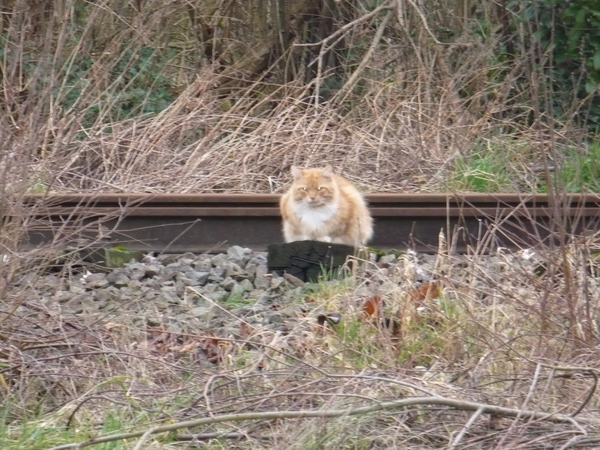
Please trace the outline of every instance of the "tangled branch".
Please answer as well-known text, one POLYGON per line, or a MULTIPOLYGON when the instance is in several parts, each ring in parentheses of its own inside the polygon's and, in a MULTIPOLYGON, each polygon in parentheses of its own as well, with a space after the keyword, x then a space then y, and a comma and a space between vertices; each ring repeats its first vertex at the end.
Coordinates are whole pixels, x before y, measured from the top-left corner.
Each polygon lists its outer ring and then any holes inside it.
POLYGON ((444 406, 460 410, 477 412, 477 415, 486 414, 508 417, 519 417, 523 419, 529 419, 550 421, 556 423, 570 423, 575 425, 579 422, 596 425, 600 425, 600 419, 581 418, 576 421, 572 416, 516 409, 441 397, 417 397, 388 402, 383 402, 372 405, 350 409, 341 409, 313 411, 273 411, 237 414, 228 414, 185 421, 159 426, 142 431, 115 434, 94 438, 84 442, 56 446, 49 450, 55 450, 78 449, 101 443, 127 439, 140 438, 133 450, 141 449, 144 442, 151 435, 176 431, 182 429, 227 422, 239 422, 249 420, 294 419, 301 418, 331 418, 345 416, 363 415, 374 412, 421 405, 444 406))

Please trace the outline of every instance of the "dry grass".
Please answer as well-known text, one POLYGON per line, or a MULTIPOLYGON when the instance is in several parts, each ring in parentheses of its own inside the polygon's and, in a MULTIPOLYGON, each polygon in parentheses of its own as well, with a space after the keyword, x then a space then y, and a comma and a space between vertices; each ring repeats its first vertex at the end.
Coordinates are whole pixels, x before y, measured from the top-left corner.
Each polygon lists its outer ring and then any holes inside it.
POLYGON ((348 279, 317 284, 301 303, 308 314, 299 317, 288 334, 263 327, 240 327, 239 336, 217 339, 199 331, 201 323, 189 322, 180 330, 150 328, 133 308, 135 301, 101 313, 74 315, 61 310, 60 303, 43 301, 36 286, 21 285, 9 303, 23 305, 9 317, 3 316, 3 330, 11 330, 10 338, 3 341, 1 380, 5 391, 3 440, 6 448, 17 448, 18 436, 27 436, 19 418, 28 417, 28 429, 46 429, 43 443, 29 448, 70 448, 67 443, 85 441, 87 436, 133 433, 123 448, 186 448, 186 442, 204 442, 207 448, 259 449, 264 448, 433 448, 514 449, 570 448, 568 443, 591 442, 600 438, 596 410, 600 405, 595 391, 599 370, 597 317, 600 306, 596 261, 589 255, 600 245, 597 235, 584 242, 574 242, 534 257, 502 253, 484 259, 477 248, 463 256, 451 256, 443 244, 436 256, 417 263, 414 255, 400 255, 401 265, 388 270, 369 264, 348 279), (371 295, 364 286, 378 279, 377 295, 385 301, 384 317, 398 317, 398 329, 385 328, 363 314, 363 304, 371 295), (425 299, 414 295, 417 268, 429 268, 441 285, 441 297, 425 299), (329 311, 341 312, 342 320, 338 325, 317 326, 316 316, 329 311), (154 427, 170 427, 169 444, 157 435, 140 435, 154 427))
MULTIPOLYGON (((373 26, 382 26, 383 21, 359 19, 346 38, 348 47, 356 50, 344 62, 348 74, 340 91, 331 90, 332 77, 320 71, 308 84, 303 82, 308 72, 299 71, 293 81, 279 82, 278 63, 254 79, 250 73, 228 71, 227 81, 237 87, 221 91, 224 76, 217 64, 194 55, 193 44, 195 38, 186 7, 167 1, 158 8, 129 9, 122 4, 89 5, 80 13, 95 19, 82 23, 74 3, 67 1, 42 23, 47 34, 29 32, 45 12, 32 5, 30 10, 14 3, 4 41, 2 124, 3 171, 21 168, 22 176, 9 178, 35 191, 174 192, 283 192, 291 164, 310 166, 331 163, 367 192, 429 192, 449 189, 447 176, 458 156, 470 154, 483 140, 492 138, 526 147, 541 155, 558 141, 579 143, 581 134, 565 125, 543 118, 532 128, 526 125, 532 113, 527 100, 540 94, 522 81, 529 68, 527 59, 513 60, 510 65, 494 61, 499 38, 493 34, 482 37, 465 28, 465 36, 450 44, 431 45, 426 33, 412 39, 395 38, 373 51, 373 26), (73 28, 83 37, 80 41, 70 38, 73 28), (166 17, 173 27, 164 28, 166 17)), ((237 37, 220 36, 233 54, 244 39, 255 39, 246 29, 237 37)), ((389 33, 415 33, 418 25, 388 21, 389 33)))
MULTIPOLYGON (((23 252, 20 245, 32 213, 22 199, 27 192, 283 192, 290 165, 332 164, 366 192, 428 192, 445 190, 455 159, 490 141, 497 148, 524 148, 512 162, 526 181, 537 165, 545 169, 559 158, 559 143, 580 147, 582 134, 568 126, 543 118, 526 125, 534 112, 527 101, 539 92, 521 81, 532 77, 527 61, 514 60, 509 67, 493 62, 495 37, 433 46, 429 35, 399 22, 390 37, 375 39, 383 21, 358 23, 348 40, 362 52, 346 65, 352 85, 337 95, 325 96, 326 74, 304 83, 306 72, 299 71, 293 80, 280 81, 276 69, 257 79, 243 72, 230 77, 240 85, 224 94, 214 86, 221 69, 214 61, 196 60, 184 2, 162 2, 158 8, 147 2, 99 2, 89 6, 93 20, 81 21, 74 1, 61 2, 42 22, 27 9, 41 5, 15 1, 3 22, 2 95, 0 102, 0 253, 9 257, 0 259, 0 388, 2 392, 0 438, 4 448, 50 448, 113 432, 144 431, 158 424, 175 424, 170 433, 129 439, 122 448, 189 448, 202 440, 206 448, 379 449, 404 448, 518 449, 567 448, 597 443, 598 309, 597 236, 571 242, 557 230, 560 246, 538 245, 539 262, 500 253, 492 267, 480 257, 491 248, 483 244, 460 259, 442 245, 431 268, 443 287, 441 299, 412 303, 414 265, 407 256, 403 271, 387 273, 373 267, 343 283, 322 284, 289 335, 259 328, 241 338, 220 339, 217 344, 196 329, 166 330, 158 336, 121 304, 102 314, 66 315, 58 302, 44 302, 39 290, 49 265, 80 230, 67 229, 47 248, 23 252), (129 113, 114 107, 125 103, 124 92, 137 81, 127 75, 146 48, 153 48, 163 59, 156 72, 171 80, 172 102, 157 114, 143 112, 154 101, 148 93, 129 113), (421 404, 340 416, 216 422, 179 430, 175 425, 191 418, 288 410, 318 414, 367 406, 424 396, 421 404), (395 335, 361 318, 364 287, 374 277, 384 278, 379 294, 387 302, 386 314, 400 314, 400 328, 395 335), (340 327, 322 330, 315 326, 315 315, 334 309, 343 315, 340 327), (506 407, 521 417, 473 411, 466 402, 506 407), (561 420, 552 420, 526 412, 557 413, 561 420), (489 75, 495 70, 508 72, 500 82, 489 75), (371 43, 392 42, 369 54, 371 43), (540 262, 546 267, 545 276, 532 273, 540 262), (439 396, 456 402, 444 406, 436 402, 439 396), (85 38, 71 40, 73 28, 85 38)), ((245 36, 223 38, 234 56, 245 36)), ((69 264, 62 269, 65 282, 71 276, 69 264)))

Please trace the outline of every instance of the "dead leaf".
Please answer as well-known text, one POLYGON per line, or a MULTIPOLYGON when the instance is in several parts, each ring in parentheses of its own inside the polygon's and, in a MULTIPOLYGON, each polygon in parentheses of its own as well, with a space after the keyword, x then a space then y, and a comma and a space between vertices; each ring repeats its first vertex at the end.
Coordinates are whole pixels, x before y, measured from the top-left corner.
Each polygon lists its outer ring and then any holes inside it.
POLYGON ((197 347, 205 354, 206 360, 215 365, 221 362, 221 355, 220 348, 221 340, 217 338, 211 337, 203 339, 199 342, 197 347))
POLYGON ((379 296, 375 295, 367 299, 363 304, 363 314, 367 317, 373 317, 371 316, 381 317, 383 312, 384 304, 382 300, 379 296))
POLYGON ((182 346, 179 350, 180 353, 185 353, 190 352, 194 350, 196 346, 196 342, 194 341, 192 341, 182 346))
POLYGON ((253 334, 255 330, 254 327, 249 324, 245 322, 240 322, 240 327, 239 334, 242 339, 246 339, 247 338, 253 334))
POLYGON ((420 286, 409 293, 409 298, 414 301, 420 302, 437 298, 441 296, 441 285, 439 281, 432 281, 421 284, 420 286))
POLYGON ((119 324, 115 322, 106 322, 103 326, 104 329, 108 331, 110 331, 115 328, 121 328, 125 326, 123 324, 119 324))

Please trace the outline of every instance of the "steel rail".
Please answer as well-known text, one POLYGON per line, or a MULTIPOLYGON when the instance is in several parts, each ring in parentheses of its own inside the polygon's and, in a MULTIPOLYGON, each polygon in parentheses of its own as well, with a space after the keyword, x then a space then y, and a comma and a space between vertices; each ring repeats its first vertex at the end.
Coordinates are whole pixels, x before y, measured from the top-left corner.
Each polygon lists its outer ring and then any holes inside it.
MULTIPOLYGON (((15 212, 20 205, 26 208, 26 248, 50 242, 81 240, 90 241, 100 240, 137 250, 177 253, 186 251, 197 252, 221 250, 230 245, 240 245, 263 250, 271 243, 282 241, 278 194, 96 194, 75 194, 30 195, 13 205, 15 212)), ((370 245, 381 248, 412 248, 418 251, 436 251, 442 232, 459 253, 483 243, 493 250, 497 247, 521 248, 550 243, 562 233, 578 235, 594 232, 599 222, 600 212, 600 195, 592 194, 583 195, 571 194, 558 196, 518 194, 372 194, 366 196, 375 222, 375 235, 370 245)))

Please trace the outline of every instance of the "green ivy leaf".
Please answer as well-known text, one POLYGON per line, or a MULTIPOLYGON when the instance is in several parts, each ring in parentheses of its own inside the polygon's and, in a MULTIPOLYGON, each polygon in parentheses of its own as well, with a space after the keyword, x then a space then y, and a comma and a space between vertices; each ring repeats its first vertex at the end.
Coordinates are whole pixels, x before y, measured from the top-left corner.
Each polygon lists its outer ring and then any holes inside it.
POLYGON ((593 57, 593 68, 596 70, 600 70, 600 49, 596 49, 596 51, 593 57))
POLYGON ((591 81, 587 81, 585 84, 585 89, 587 93, 588 94, 589 94, 595 91, 598 85, 595 83, 591 81))
POLYGON ((587 10, 585 8, 581 8, 577 13, 575 19, 575 24, 577 28, 582 29, 584 29, 587 10))

